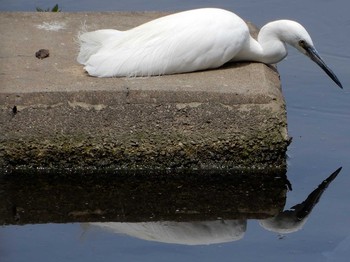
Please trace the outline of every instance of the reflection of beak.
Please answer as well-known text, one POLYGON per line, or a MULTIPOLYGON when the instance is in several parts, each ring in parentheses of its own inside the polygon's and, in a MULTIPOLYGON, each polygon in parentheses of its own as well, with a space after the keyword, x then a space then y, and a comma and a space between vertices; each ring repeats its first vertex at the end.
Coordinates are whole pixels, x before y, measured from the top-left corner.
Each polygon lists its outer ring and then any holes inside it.
POLYGON ((308 56, 323 69, 332 80, 341 88, 343 88, 342 85, 337 77, 333 72, 325 63, 320 56, 315 48, 310 46, 307 46, 303 48, 305 49, 308 56))
POLYGON ((314 207, 318 202, 324 192, 328 186, 337 176, 340 172, 342 168, 342 166, 335 171, 318 186, 314 191, 310 193, 306 200, 301 203, 294 206, 290 209, 294 209, 296 213, 296 217, 300 220, 301 220, 308 216, 311 212, 314 207))

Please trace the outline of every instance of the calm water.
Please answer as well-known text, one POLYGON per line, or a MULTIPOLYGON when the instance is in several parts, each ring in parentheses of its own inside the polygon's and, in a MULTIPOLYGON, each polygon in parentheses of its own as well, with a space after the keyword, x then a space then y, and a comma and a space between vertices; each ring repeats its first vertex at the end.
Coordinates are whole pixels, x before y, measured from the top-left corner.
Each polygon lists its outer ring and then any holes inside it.
MULTIPOLYGON (((0 0, 0 11, 33 11, 37 7, 51 7, 58 2, 64 11, 106 11, 179 10, 209 6, 223 7, 234 11, 247 20, 253 21, 259 26, 270 20, 285 18, 297 20, 306 26, 320 53, 342 82, 345 90, 340 90, 316 65, 292 49, 287 59, 278 66, 287 103, 289 132, 293 139, 288 152, 288 178, 293 186, 293 191, 289 192, 285 209, 303 201, 329 174, 342 165, 343 170, 324 193, 301 229, 291 234, 271 232, 263 228, 257 220, 247 220, 245 227, 240 232, 239 240, 224 243, 208 245, 192 245, 170 244, 146 240, 121 234, 116 234, 97 225, 75 224, 55 224, 0 227, 0 261, 170 261, 348 261, 350 254, 350 162, 349 158, 350 146, 350 54, 350 30, 349 1, 345 0, 323 1, 317 0, 276 1, 239 0, 233 1, 173 1, 167 0, 159 1, 125 0, 117 1, 106 0, 94 1, 52 1, 0 0)), ((124 231, 116 223, 114 231, 124 231)), ((149 225, 159 228, 163 225, 149 225)), ((210 224, 201 227, 211 228, 210 224)), ((127 232, 132 235, 130 227, 127 232)), ((233 228, 228 226, 226 231, 233 228)))

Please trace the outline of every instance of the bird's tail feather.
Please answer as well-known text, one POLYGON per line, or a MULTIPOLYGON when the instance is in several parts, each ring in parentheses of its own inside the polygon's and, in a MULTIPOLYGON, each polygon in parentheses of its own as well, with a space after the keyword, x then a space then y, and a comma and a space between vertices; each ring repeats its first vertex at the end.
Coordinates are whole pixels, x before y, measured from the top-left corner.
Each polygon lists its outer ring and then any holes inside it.
POLYGON ((78 40, 80 47, 79 56, 78 54, 77 61, 81 64, 86 65, 87 61, 89 60, 90 56, 98 52, 101 47, 103 47, 104 43, 106 43, 110 42, 110 38, 113 37, 120 37, 120 35, 124 32, 120 31, 111 29, 102 29, 104 30, 100 30, 89 32, 83 32, 78 35, 78 40))

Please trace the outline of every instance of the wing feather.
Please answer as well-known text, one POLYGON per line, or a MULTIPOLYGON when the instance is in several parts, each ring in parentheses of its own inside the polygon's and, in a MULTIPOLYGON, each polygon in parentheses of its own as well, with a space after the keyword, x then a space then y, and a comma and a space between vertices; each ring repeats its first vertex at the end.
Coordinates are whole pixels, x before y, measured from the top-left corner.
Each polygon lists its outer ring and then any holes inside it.
POLYGON ((108 41, 104 41, 99 50, 90 56, 85 65, 85 68, 90 75, 101 77, 122 76, 143 76, 169 74, 188 72, 219 67, 230 60, 237 54, 249 37, 249 31, 247 26, 243 20, 234 14, 225 10, 217 9, 197 9, 160 18, 124 32, 122 36, 111 36, 108 41))

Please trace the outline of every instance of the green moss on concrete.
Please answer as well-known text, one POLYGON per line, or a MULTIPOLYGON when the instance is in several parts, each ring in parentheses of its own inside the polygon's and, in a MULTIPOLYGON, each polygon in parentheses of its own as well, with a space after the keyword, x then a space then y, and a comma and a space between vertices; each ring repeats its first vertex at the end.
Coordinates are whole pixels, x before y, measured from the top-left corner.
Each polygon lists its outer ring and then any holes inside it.
MULTIPOLYGON (((149 103, 139 104, 118 104, 113 101, 99 110, 89 109, 73 106, 69 102, 51 106, 36 106, 20 107, 15 116, 10 110, 2 110, 2 123, 3 135, 0 139, 0 168, 33 167, 56 168, 117 168, 134 169, 155 168, 159 169, 178 168, 285 168, 286 164, 285 154, 287 149, 288 141, 286 134, 286 126, 285 111, 280 109, 273 103, 265 105, 255 104, 233 105, 229 106, 219 103, 209 103, 183 104, 170 103, 158 104, 149 103)), ((101 101, 111 93, 95 95, 94 99, 101 101)), ((50 94, 54 98, 58 98, 57 94, 50 94)))
POLYGON ((215 132, 185 136, 179 133, 151 134, 141 132, 131 135, 125 135, 105 137, 73 136, 74 137, 58 136, 44 140, 38 137, 28 138, 24 144, 21 140, 3 141, 0 147, 2 166, 13 167, 23 166, 32 167, 66 168, 74 167, 79 168, 107 167, 112 168, 124 168, 128 169, 157 168, 163 169, 168 168, 247 168, 285 167, 285 153, 287 146, 287 141, 281 141, 281 134, 276 130, 267 130, 266 133, 262 133, 258 136, 243 136, 227 133, 219 133, 215 132))

